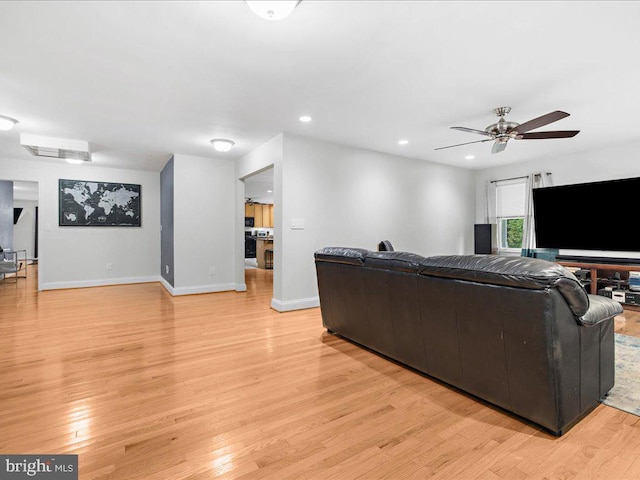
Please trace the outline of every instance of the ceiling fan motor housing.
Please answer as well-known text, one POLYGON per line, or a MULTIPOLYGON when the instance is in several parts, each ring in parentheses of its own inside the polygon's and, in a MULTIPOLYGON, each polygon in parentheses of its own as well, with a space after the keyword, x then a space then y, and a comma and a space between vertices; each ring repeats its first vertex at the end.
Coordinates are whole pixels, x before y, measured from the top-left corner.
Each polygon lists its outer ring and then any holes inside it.
POLYGON ((504 117, 501 117, 499 121, 493 124, 486 127, 485 132, 486 132, 497 137, 500 136, 508 135, 513 131, 515 135, 515 130, 519 125, 519 123, 504 120, 504 117))

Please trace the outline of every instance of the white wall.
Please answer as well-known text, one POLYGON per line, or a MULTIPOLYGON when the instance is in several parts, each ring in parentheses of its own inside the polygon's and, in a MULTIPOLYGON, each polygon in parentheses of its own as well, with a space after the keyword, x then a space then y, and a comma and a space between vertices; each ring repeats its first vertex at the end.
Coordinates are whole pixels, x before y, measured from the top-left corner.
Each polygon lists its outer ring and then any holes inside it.
POLYGON ((169 290, 175 295, 233 290, 235 286, 234 277, 234 242, 236 226, 235 215, 234 162, 228 159, 196 157, 187 155, 174 154, 174 261, 175 269, 174 288, 169 290))
MULTIPOLYGON (((637 158, 640 142, 632 144, 620 145, 613 145, 606 149, 595 151, 587 151, 570 155, 553 157, 476 171, 475 179, 476 201, 476 222, 485 223, 486 197, 486 185, 488 181, 543 172, 552 172, 553 185, 562 185, 636 177, 640 177, 640 163, 637 158)), ((621 257, 640 258, 640 252, 618 252, 561 250, 560 254, 611 257, 621 257)), ((588 208, 588 201, 610 201, 612 206, 612 225, 619 221, 622 217, 614 213, 615 207, 622 207, 615 204, 615 199, 576 199, 576 206, 588 208)), ((635 234, 629 228, 629 224, 623 221, 619 223, 616 231, 611 234, 624 235, 630 235, 635 234)), ((634 206, 623 206, 628 209, 634 206)))
POLYGON ((14 199, 14 208, 24 208, 18 221, 14 226, 14 250, 25 250, 28 258, 33 260, 35 248, 35 224, 36 226, 35 212, 38 202, 36 201, 14 199))
MULTIPOLYGON (((281 196, 281 249, 275 251, 275 262, 282 266, 282 292, 274 296, 273 307, 281 311, 318 305, 317 284, 313 253, 320 248, 327 246, 350 246, 375 250, 379 240, 389 240, 396 250, 413 252, 424 255, 468 254, 473 252, 474 195, 474 171, 333 144, 285 134, 281 174, 276 170, 276 194, 281 196), (293 219, 304 220, 305 230, 290 229, 293 219)), ((280 224, 276 221, 276 236, 280 224)))
POLYGON ((3 179, 39 182, 39 289, 50 289, 151 281, 157 281, 159 276, 160 236, 159 191, 159 173, 98 167, 93 165, 71 165, 55 160, 40 161, 0 159, 0 175, 3 179), (62 179, 71 179, 141 184, 141 201, 142 227, 58 227, 58 180, 62 179), (106 267, 107 263, 112 263, 112 270, 108 271, 106 267))

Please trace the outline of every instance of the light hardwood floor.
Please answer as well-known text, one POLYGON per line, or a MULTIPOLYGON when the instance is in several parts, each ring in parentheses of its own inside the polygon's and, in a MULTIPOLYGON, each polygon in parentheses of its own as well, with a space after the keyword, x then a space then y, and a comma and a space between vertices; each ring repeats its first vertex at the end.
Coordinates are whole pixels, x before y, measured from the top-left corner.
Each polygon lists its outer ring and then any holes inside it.
MULTIPOLYGON (((263 479, 552 479, 640 479, 640 425, 638 417, 602 405, 560 439, 323 331, 319 308, 281 314, 269 309, 273 271, 247 270, 249 292, 171 297, 158 283, 37 292, 35 267, 26 281, 0 283, 0 453, 78 454, 81 479, 199 479, 222 478, 263 479)), ((618 331, 639 336, 639 312, 628 312, 616 321, 618 331)))

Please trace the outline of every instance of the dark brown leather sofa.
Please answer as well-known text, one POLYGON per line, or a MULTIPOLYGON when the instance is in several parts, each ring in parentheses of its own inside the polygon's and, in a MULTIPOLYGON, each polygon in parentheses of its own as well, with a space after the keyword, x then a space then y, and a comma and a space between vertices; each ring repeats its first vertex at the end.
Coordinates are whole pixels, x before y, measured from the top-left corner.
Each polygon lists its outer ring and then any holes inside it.
POLYGON ((614 385, 614 317, 623 311, 619 303, 604 297, 589 295, 573 275, 563 267, 549 261, 519 257, 484 255, 424 257, 406 252, 374 252, 362 249, 333 247, 316 251, 315 258, 323 325, 330 331, 531 421, 559 437, 594 408, 614 385))

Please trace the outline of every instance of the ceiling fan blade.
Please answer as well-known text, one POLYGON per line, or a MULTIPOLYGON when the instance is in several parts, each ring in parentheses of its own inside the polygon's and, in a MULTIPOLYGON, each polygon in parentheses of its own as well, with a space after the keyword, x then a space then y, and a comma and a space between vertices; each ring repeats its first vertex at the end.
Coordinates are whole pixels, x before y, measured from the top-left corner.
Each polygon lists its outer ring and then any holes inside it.
POLYGON ((492 149, 492 154, 500 153, 501 152, 505 150, 507 145, 507 142, 502 142, 496 141, 493 146, 492 149))
POLYGON ((486 132, 482 130, 475 129, 464 127, 449 127, 452 129, 463 131, 469 133, 473 133, 480 134, 486 136, 491 136, 491 134, 486 132))
POLYGON ((538 139, 561 138, 569 138, 573 137, 581 131, 577 131, 555 131, 539 132, 535 132, 520 134, 515 137, 517 139, 538 139))
POLYGON ((519 126, 514 129, 520 134, 524 133, 529 131, 543 126, 554 122, 564 118, 571 114, 561 111, 552 112, 519 125, 519 126))
POLYGON ((442 147, 436 148, 433 150, 439 150, 456 147, 470 144, 481 143, 494 140, 492 138, 488 138, 488 139, 481 140, 469 142, 453 145, 442 147))

